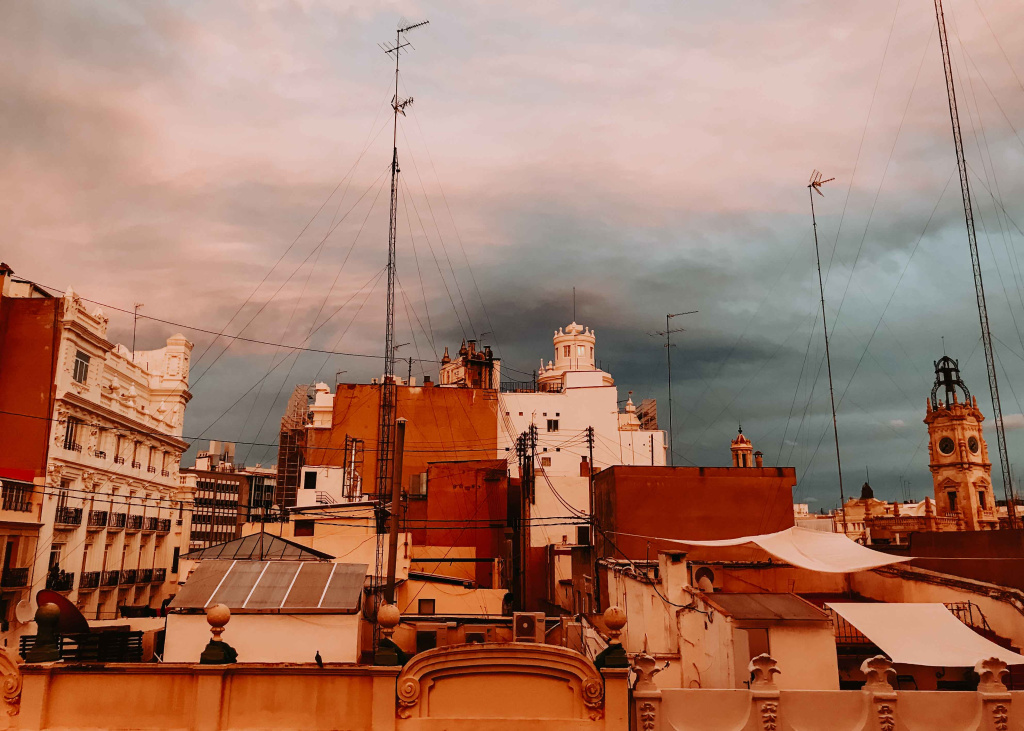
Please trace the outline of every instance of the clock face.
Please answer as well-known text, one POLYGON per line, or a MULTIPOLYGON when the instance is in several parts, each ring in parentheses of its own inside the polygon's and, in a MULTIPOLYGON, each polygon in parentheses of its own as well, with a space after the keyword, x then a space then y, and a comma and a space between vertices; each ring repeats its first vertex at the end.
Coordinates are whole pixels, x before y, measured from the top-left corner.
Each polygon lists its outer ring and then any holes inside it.
POLYGON ((979 451, 980 446, 977 438, 973 436, 968 439, 968 448, 972 453, 977 454, 979 451))
POLYGON ((952 439, 948 437, 944 437, 939 441, 938 446, 940 452, 947 455, 952 454, 955 448, 955 445, 952 439))

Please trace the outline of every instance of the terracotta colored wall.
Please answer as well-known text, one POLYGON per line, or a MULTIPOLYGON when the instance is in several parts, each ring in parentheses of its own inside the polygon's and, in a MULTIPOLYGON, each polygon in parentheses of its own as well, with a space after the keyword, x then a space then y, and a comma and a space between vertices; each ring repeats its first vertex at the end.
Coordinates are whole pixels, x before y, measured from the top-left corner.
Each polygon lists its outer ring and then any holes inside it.
POLYGON ((1024 530, 999 530, 993 531, 922 532, 910 534, 910 547, 872 546, 878 550, 899 555, 908 555, 917 557, 910 563, 920 568, 1024 590, 1024 530))
POLYGON ((0 297, 0 413, 0 427, 0 476, 29 482, 44 475, 55 377, 56 360, 59 341, 57 317, 61 299, 0 297), (26 414, 37 418, 26 418, 14 414, 26 414))
MULTIPOLYGON (((714 540, 774 532, 793 526, 792 489, 796 482, 794 468, 655 467, 615 466, 595 475, 596 511, 598 523, 604 530, 677 539, 714 540)), ((595 539, 598 555, 621 558, 620 550, 633 559, 656 558, 658 550, 679 550, 679 545, 663 542, 643 539, 597 532, 595 539)))
MULTIPOLYGON (((493 458, 497 452, 497 392, 465 388, 419 387, 397 386, 397 417, 407 419, 406 438, 402 483, 407 488, 411 475, 426 472, 428 463, 493 458)), ((340 384, 334 402, 333 425, 329 430, 309 430, 305 464, 342 466, 346 434, 364 440, 364 492, 372 491, 376 483, 377 439, 380 386, 368 384, 340 384)))
MULTIPOLYGON (((507 490, 508 484, 507 463, 503 460, 482 460, 469 462, 432 463, 428 469, 428 486, 426 500, 410 499, 407 521, 414 545, 473 547, 477 558, 498 558, 503 556, 504 531, 507 509, 507 490)), ((480 563, 476 565, 475 579, 480 586, 493 586, 492 563, 480 563)))

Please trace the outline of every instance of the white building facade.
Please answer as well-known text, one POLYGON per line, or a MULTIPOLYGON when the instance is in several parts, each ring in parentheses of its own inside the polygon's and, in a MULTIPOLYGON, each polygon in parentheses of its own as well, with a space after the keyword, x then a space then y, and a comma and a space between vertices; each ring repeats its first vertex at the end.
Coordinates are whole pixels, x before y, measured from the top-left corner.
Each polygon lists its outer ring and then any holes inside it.
POLYGON ((89 314, 80 298, 69 288, 63 299, 54 404, 39 535, 32 573, 30 597, 44 587, 60 592, 79 607, 88 619, 116 619, 119 606, 155 608, 176 589, 178 554, 187 552, 195 480, 179 474, 180 455, 189 445, 181 438, 185 408, 189 400, 188 377, 192 344, 181 334, 169 338, 164 349, 134 352, 107 340, 108 319, 100 308, 89 314))

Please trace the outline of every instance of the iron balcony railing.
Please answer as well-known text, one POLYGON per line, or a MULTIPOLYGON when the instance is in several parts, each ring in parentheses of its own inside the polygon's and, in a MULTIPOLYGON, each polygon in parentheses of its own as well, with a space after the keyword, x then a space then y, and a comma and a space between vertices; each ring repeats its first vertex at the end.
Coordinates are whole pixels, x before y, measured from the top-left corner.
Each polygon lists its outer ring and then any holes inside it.
POLYGON ((166 579, 167 568, 158 568, 153 570, 153 574, 152 581, 155 583, 163 583, 166 579))
POLYGON ((102 587, 116 587, 120 582, 120 570, 106 570, 102 572, 100 582, 102 587))
POLYGON ((108 520, 108 511, 99 511, 93 510, 89 512, 87 527, 93 529, 98 529, 106 527, 108 520))
POLYGON ((122 456, 115 456, 114 459, 115 464, 125 464, 126 459, 122 456))
POLYGON ((64 506, 57 508, 55 516, 55 523, 62 525, 77 526, 82 525, 83 509, 64 506))
POLYGON ((0 504, 3 510, 22 512, 30 512, 32 508, 31 497, 32 491, 30 486, 14 485, 5 482, 3 488, 2 504, 0 504))
POLYGON ((0 585, 4 588, 19 588, 28 586, 30 568, 26 567, 24 568, 10 568, 4 569, 0 578, 0 585))
POLYGON ((153 573, 152 569, 139 569, 137 576, 137 582, 141 584, 142 583, 150 583, 153 577, 153 573))
POLYGON ((93 453, 94 457, 102 459, 105 459, 107 455, 106 456, 106 451, 97 449, 93 451, 93 453))
POLYGON ((147 472, 150 473, 155 474, 157 471, 156 467, 149 465, 151 466, 147 466, 147 472))
POLYGON ((46 581, 46 588, 51 591, 64 592, 71 591, 74 586, 74 580, 75 576, 74 572, 69 572, 59 571, 48 574, 46 581))
POLYGON ((131 463, 131 467, 134 468, 138 469, 142 467, 142 466, 141 462, 133 460, 131 463))
POLYGON ((562 382, 552 383, 539 383, 532 381, 508 381, 500 383, 500 392, 505 393, 560 393, 564 390, 562 382))
POLYGON ((98 588, 100 584, 101 572, 97 571, 90 571, 88 572, 82 572, 79 582, 79 590, 90 590, 98 588))
POLYGON ((170 475, 170 471, 166 469, 162 469, 161 472, 161 476, 165 477, 169 477, 170 475))
POLYGON ((143 526, 143 516, 139 515, 129 515, 127 521, 126 529, 131 530, 141 530, 143 526))
POLYGON ((125 513, 110 513, 107 525, 108 529, 123 529, 126 525, 126 521, 127 517, 125 513))
POLYGON ((124 585, 135 584, 136 582, 137 570, 122 570, 119 584, 124 585))
POLYGON ((149 531, 156 531, 158 527, 158 517, 146 517, 143 526, 144 530, 149 531))
POLYGON ((159 519, 157 523, 157 531, 166 533, 171 530, 171 519, 159 519))

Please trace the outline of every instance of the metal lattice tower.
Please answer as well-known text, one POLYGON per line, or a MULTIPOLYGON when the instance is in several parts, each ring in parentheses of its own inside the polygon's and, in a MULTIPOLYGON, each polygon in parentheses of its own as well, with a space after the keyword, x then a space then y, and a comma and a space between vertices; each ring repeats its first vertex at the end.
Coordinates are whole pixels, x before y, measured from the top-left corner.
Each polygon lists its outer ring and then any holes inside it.
POLYGON ((1011 528, 1017 527, 1010 468, 997 379, 996 366, 980 263, 967 169, 957 108, 953 73, 941 0, 934 0, 943 63, 950 116, 955 146, 974 280, 978 310, 997 440, 1004 492, 1007 502, 1009 524, 1011 528))

